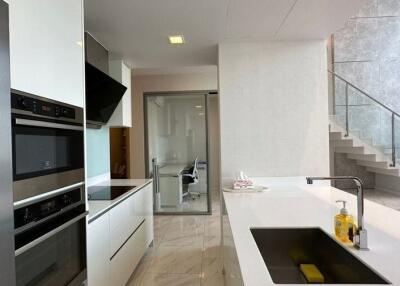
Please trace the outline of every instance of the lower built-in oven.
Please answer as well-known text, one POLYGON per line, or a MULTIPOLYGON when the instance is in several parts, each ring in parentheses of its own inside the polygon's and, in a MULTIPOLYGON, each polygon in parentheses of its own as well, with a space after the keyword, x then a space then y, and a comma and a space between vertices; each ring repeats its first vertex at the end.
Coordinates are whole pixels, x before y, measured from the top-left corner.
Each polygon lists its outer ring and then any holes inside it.
POLYGON ((25 205, 21 204, 14 210, 15 230, 15 257, 17 286, 80 286, 86 284, 86 233, 85 229, 87 212, 85 208, 84 185, 55 195, 44 200, 32 201, 25 205))
POLYGON ((11 100, 13 163, 13 181, 14 202, 20 203, 33 198, 46 196, 53 192, 58 192, 73 185, 77 186, 84 183, 84 139, 83 112, 82 108, 70 105, 23 92, 12 90, 11 95, 11 100))

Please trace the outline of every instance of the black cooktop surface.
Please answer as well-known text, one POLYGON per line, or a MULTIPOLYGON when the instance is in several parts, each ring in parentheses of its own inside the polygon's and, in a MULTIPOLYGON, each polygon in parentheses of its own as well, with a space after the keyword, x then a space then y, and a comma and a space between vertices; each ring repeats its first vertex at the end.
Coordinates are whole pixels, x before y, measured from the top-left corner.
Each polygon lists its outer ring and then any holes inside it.
POLYGON ((114 200, 114 199, 131 190, 137 186, 93 186, 88 188, 88 200, 114 200))

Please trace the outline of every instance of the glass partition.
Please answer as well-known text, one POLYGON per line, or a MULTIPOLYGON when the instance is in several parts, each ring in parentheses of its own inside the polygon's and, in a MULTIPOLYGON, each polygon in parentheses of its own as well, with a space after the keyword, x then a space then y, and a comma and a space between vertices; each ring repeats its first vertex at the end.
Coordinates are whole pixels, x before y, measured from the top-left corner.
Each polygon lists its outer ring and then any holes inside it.
POLYGON ((174 213, 181 214, 206 213, 210 212, 210 201, 208 183, 208 166, 207 101, 207 94, 201 93, 179 93, 153 94, 145 94, 145 116, 146 138, 146 170, 148 177, 154 178, 154 207, 156 213, 174 213))
POLYGON ((339 76, 334 75, 335 85, 335 119, 337 123, 354 136, 369 144, 373 148, 381 152, 393 164, 397 165, 398 163, 400 144, 400 119, 399 115, 386 106, 376 100, 368 94, 349 83, 339 76))

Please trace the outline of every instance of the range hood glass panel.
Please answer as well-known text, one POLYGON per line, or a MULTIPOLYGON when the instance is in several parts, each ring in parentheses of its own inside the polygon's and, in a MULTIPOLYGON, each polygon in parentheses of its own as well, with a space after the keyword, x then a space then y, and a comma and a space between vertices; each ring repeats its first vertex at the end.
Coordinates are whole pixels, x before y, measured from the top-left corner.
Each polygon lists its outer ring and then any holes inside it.
POLYGON ((86 86, 86 117, 89 122, 98 122, 99 124, 103 124, 107 123, 119 103, 127 88, 123 85, 92 65, 86 62, 85 68, 86 86))

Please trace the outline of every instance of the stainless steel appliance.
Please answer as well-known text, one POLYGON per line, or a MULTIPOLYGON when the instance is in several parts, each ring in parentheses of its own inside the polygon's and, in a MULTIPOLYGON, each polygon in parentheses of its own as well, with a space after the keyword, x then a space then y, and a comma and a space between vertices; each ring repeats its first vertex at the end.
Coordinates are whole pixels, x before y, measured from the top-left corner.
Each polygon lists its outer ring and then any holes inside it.
POLYGON ((0 285, 15 285, 14 249, 13 220, 13 195, 12 191, 11 144, 11 134, 10 105, 10 69, 9 46, 9 21, 8 6, 4 1, 0 0, 0 147, 0 237, 0 285))
POLYGON ((82 108, 58 102, 34 95, 12 90, 11 94, 13 169, 13 181, 14 201, 16 206, 47 197, 60 192, 83 185, 84 179, 84 155, 83 112, 82 108))
POLYGON ((16 282, 17 286, 33 285, 38 286, 52 285, 63 286, 79 286, 86 282, 86 245, 85 218, 86 214, 85 205, 84 186, 80 186, 36 202, 19 207, 14 210, 15 230, 15 250, 16 282))

